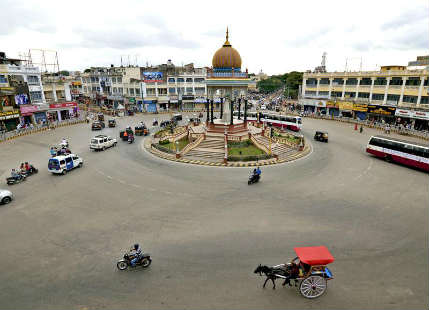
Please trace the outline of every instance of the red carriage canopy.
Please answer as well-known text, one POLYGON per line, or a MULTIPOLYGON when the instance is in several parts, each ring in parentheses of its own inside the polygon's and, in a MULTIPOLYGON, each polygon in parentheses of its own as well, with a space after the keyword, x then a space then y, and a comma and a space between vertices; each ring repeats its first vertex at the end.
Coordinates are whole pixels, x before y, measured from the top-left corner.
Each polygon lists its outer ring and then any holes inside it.
POLYGON ((330 263, 334 262, 334 258, 327 248, 328 247, 322 246, 318 246, 314 247, 302 247, 294 248, 295 251, 301 262, 302 262, 309 265, 326 265, 330 263))

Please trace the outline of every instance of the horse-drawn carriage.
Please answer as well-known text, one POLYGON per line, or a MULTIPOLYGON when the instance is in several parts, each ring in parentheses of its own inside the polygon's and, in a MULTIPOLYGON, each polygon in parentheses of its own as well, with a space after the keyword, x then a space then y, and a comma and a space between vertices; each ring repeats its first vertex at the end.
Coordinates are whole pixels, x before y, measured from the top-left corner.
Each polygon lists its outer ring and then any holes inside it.
POLYGON ((299 282, 299 291, 304 297, 312 299, 320 296, 327 290, 327 281, 333 279, 333 275, 326 265, 333 262, 334 258, 327 248, 324 246, 319 246, 315 247, 304 247, 294 248, 297 255, 291 262, 270 267, 269 266, 259 265, 254 272, 255 273, 263 274, 267 277, 263 285, 264 289, 268 280, 271 280, 273 284, 273 289, 275 289, 275 281, 277 278, 284 279, 283 286, 287 284, 292 287, 291 280, 294 280, 296 287, 299 282))

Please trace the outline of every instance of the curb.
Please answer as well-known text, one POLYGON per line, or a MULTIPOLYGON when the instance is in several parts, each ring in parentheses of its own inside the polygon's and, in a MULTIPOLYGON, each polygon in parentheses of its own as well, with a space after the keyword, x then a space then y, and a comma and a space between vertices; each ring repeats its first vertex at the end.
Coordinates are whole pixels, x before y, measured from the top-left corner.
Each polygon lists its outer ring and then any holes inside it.
MULTIPOLYGON (((11 137, 7 137, 6 139, 0 140, 0 143, 8 141, 13 140, 20 137, 29 135, 37 133, 44 131, 46 131, 51 128, 45 127, 37 129, 31 131, 20 133, 11 137)), ((54 128, 64 127, 78 124, 85 123, 85 120, 81 120, 73 123, 67 123, 56 125, 54 128)))
POLYGON ((183 158, 176 158, 175 155, 168 154, 151 147, 150 145, 149 139, 147 139, 144 144, 144 148, 153 155, 163 159, 178 162, 189 164, 218 167, 246 167, 263 166, 274 165, 293 161, 303 157, 307 155, 311 152, 311 147, 308 143, 302 152, 295 153, 288 157, 280 160, 272 159, 261 162, 228 162, 227 164, 223 163, 215 162, 211 162, 200 160, 194 160, 183 158))

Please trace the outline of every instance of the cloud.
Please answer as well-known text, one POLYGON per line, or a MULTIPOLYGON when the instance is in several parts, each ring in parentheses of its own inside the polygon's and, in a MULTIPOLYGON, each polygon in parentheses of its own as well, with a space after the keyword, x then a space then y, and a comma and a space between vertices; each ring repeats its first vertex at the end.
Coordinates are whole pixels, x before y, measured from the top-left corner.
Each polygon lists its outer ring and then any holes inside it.
POLYGON ((315 41, 321 41, 329 35, 334 29, 333 27, 327 26, 322 27, 318 29, 305 34, 297 35, 299 36, 290 40, 286 40, 285 42, 290 48, 297 47, 310 46, 314 45, 315 41))
POLYGON ((407 11, 381 25, 381 30, 394 30, 413 24, 421 22, 422 20, 426 21, 426 25, 429 21, 428 16, 428 8, 417 7, 413 10, 407 11))
POLYGON ((15 1, 2 0, 0 12, 0 18, 1 24, 0 31, 0 35, 10 35, 20 29, 25 29, 42 33, 50 33, 55 32, 56 28, 54 23, 49 18, 48 14, 39 8, 34 6, 16 3, 15 1))

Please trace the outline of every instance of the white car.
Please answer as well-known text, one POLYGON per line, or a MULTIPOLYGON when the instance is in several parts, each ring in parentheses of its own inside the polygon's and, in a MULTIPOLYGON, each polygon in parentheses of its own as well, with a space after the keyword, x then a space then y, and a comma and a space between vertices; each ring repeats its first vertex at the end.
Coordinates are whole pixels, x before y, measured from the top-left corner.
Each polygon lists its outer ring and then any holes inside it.
POLYGON ((117 144, 117 140, 114 138, 109 137, 111 136, 102 135, 98 135, 91 139, 90 144, 90 149, 93 150, 104 150, 107 148, 118 145, 117 144))
POLYGON ((3 204, 7 204, 12 201, 13 197, 13 193, 8 190, 6 190, 0 189, 0 203, 3 204))
POLYGON ((63 155, 54 157, 50 159, 49 158, 48 168, 49 172, 53 173, 54 174, 62 174, 64 175, 69 171, 77 167, 81 168, 83 165, 83 159, 78 156, 79 155, 73 154, 69 154, 67 155, 63 155))

